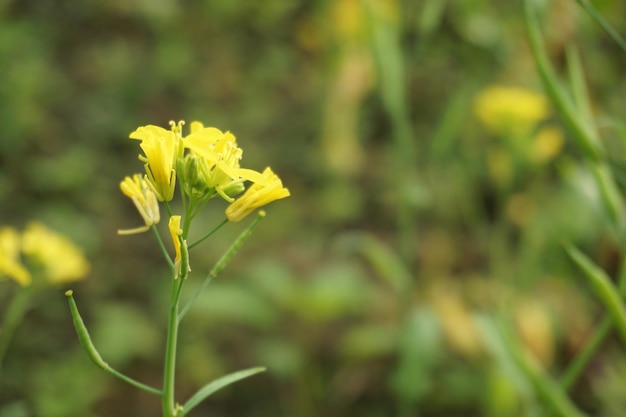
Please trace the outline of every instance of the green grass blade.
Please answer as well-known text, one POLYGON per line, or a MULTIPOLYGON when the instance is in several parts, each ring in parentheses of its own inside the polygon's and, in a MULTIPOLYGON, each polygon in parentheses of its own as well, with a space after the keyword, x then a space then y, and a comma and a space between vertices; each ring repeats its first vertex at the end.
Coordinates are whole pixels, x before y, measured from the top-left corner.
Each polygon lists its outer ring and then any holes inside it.
POLYGON ((579 5, 604 29, 607 33, 620 47, 626 53, 626 43, 621 37, 608 23, 602 16, 593 6, 591 3, 586 0, 576 0, 579 5))
POLYGON ((565 417, 586 417, 587 415, 578 409, 561 388, 545 371, 523 347, 523 343, 519 339, 512 331, 510 325, 504 320, 483 316, 477 321, 484 338, 492 340, 491 344, 495 343, 502 346, 501 352, 507 355, 519 374, 533 387, 534 391, 550 408, 553 413, 565 417))
POLYGON ((594 130, 590 129, 588 125, 581 121, 580 115, 566 91, 560 83, 555 71, 548 58, 545 50, 543 46, 543 42, 536 16, 531 9, 530 0, 525 0, 524 4, 525 20, 528 32, 530 45, 536 64, 538 72, 545 88, 546 92, 552 101, 563 121, 572 134, 572 136, 581 150, 588 158, 597 161, 604 159, 604 149, 594 130))
POLYGON ((591 286, 613 320, 615 327, 624 343, 626 343, 626 309, 621 296, 617 288, 603 270, 593 263, 587 256, 571 245, 566 245, 565 249, 574 262, 580 267, 591 286))

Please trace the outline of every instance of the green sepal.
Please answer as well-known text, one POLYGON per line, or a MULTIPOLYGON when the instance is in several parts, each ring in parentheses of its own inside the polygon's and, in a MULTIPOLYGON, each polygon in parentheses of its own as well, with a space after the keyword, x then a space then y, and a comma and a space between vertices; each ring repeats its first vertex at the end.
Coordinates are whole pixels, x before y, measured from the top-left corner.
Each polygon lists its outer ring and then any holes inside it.
POLYGON ((256 367, 234 372, 221 377, 207 384, 194 394, 183 406, 183 416, 208 397, 217 391, 235 382, 265 371, 267 369, 263 367, 256 367))

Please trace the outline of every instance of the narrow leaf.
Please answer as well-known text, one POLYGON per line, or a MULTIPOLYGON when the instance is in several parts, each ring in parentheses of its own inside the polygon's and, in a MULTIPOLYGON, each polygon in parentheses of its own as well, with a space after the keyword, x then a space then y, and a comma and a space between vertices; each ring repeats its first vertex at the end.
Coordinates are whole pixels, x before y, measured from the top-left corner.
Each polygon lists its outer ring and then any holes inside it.
POLYGON ((563 417, 584 417, 588 416, 577 408, 577 407, 559 386, 534 358, 524 349, 523 344, 511 329, 511 324, 502 319, 484 317, 480 322, 481 328, 483 332, 490 332, 489 337, 495 337, 499 339, 499 343, 506 347, 504 350, 511 358, 517 369, 527 380, 533 387, 535 392, 551 409, 555 413, 563 417))
POLYGON ((604 271, 592 262, 587 256, 571 245, 566 245, 565 248, 568 254, 572 259, 581 269, 598 297, 605 307, 609 315, 610 315, 621 338, 626 344, 626 309, 617 287, 611 281, 604 271))
POLYGON ((205 399, 217 391, 233 383, 264 371, 267 369, 263 367, 255 367, 248 369, 237 371, 219 378, 206 385, 193 395, 183 406, 183 413, 186 414, 194 408, 205 399))
POLYGON ((605 151, 594 130, 590 129, 588 125, 582 122, 580 116, 575 107, 570 97, 561 84, 543 46, 543 41, 536 16, 531 9, 530 0, 525 0, 524 4, 525 20, 527 27, 531 49, 535 60, 538 72, 542 80, 546 92, 552 101, 563 121, 572 134, 573 139, 588 158, 597 161, 602 159, 605 151))
POLYGON ((602 16, 593 6, 589 1, 585 0, 576 0, 590 15, 609 35, 620 47, 624 51, 626 52, 626 43, 621 37, 608 23, 602 16))

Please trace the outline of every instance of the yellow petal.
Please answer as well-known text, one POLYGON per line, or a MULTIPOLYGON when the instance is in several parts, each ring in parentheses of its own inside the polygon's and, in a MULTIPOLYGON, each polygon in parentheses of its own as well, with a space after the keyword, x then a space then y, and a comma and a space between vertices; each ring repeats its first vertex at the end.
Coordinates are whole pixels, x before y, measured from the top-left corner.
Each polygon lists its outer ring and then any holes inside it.
POLYGON ((250 186, 243 195, 227 207, 226 212, 227 219, 232 222, 237 222, 243 219, 255 209, 266 205, 276 200, 288 197, 290 193, 288 189, 283 187, 280 179, 268 166, 263 173, 263 181, 250 186))
POLYGON ((181 219, 181 215, 174 215, 170 217, 168 225, 169 229, 172 239, 175 251, 175 269, 176 271, 175 278, 179 277, 181 260, 182 256, 181 251, 181 237, 183 232, 180 227, 181 219))

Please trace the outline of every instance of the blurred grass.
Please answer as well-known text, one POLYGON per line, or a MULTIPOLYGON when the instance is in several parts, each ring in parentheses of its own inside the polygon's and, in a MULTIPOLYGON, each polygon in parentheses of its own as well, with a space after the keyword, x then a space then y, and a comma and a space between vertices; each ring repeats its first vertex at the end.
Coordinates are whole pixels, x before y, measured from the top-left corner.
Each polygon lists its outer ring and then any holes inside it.
MULTIPOLYGON (((138 125, 197 119, 236 135, 253 169, 271 165, 294 196, 268 207, 268 217, 220 277, 197 302, 181 330, 179 396, 185 399, 207 380, 243 367, 266 364, 268 372, 220 392, 192 415, 378 416, 399 415, 450 416, 533 416, 546 407, 500 341, 485 336, 484 315, 504 312, 513 319, 516 335, 552 377, 560 376, 602 317, 602 307, 559 245, 565 240, 579 247, 612 277, 617 274, 623 251, 604 209, 601 189, 570 132, 564 130, 565 146, 541 165, 528 158, 532 136, 512 140, 481 125, 472 107, 478 94, 491 85, 515 86, 541 93, 518 2, 345 0, 297 2, 123 1, 76 3, 25 0, 0 3, 0 215, 3 223, 20 227, 35 218, 67 234, 84 247, 93 264, 90 278, 74 287, 85 318, 105 358, 140 381, 159 386, 168 280, 156 243, 148 236, 118 237, 114 231, 137 220, 133 206, 118 192, 118 180, 142 169, 135 144, 126 137, 138 125)), ((146 416, 160 413, 149 398, 98 372, 78 347, 61 288, 42 293, 14 337, 0 380, 0 416, 146 416)), ((588 120, 595 123, 620 200, 624 200, 623 50, 572 0, 542 2, 538 11, 547 57, 560 75, 567 75, 567 49, 575 44, 590 100, 588 120)), ((626 358, 618 340, 610 336, 571 391, 572 402, 590 415, 625 415, 621 369, 626 358)), ((208 271, 241 229, 234 224, 194 251, 194 272, 208 271)), ((605 0, 592 2, 616 32, 625 34, 623 1, 605 0)), ((224 206, 205 213, 206 231, 222 219, 224 206)), ((16 288, 3 280, 0 291, 0 312, 16 288)), ((561 127, 556 111, 533 128, 561 127)))

